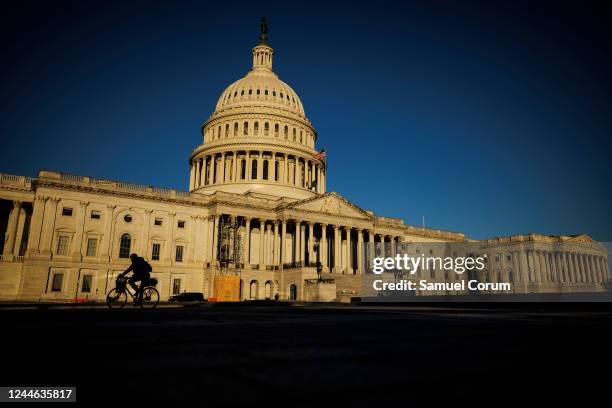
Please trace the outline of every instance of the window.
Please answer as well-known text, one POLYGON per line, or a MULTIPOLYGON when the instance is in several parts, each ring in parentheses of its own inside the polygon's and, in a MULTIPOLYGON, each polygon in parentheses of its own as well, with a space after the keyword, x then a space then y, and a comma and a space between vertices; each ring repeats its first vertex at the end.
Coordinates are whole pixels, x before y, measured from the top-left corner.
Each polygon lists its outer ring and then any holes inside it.
POLYGON ((288 126, 285 126, 284 129, 284 138, 287 139, 288 139, 288 126))
POLYGON ((90 218, 93 219, 100 219, 101 217, 100 211, 94 210, 92 210, 90 214, 90 218))
POLYGON ((296 139, 296 130, 297 129, 293 128, 293 140, 295 143, 296 139))
POLYGON ((248 122, 244 122, 243 128, 243 132, 244 136, 247 136, 248 134, 248 122))
POLYGON ((257 160, 253 160, 252 163, 252 174, 251 179, 256 180, 257 178, 257 160))
POLYGON ((279 162, 275 161, 274 165, 275 167, 275 180, 273 181, 278 181, 279 179, 279 162))
POLYGON ((183 220, 179 220, 177 224, 178 228, 185 228, 185 221, 183 220))
POLYGON ((259 131, 259 126, 258 122, 255 122, 254 125, 254 135, 257 136, 259 131))
POLYGON ((57 252, 56 250, 57 255, 67 255, 68 250, 69 238, 69 237, 65 235, 61 235, 58 237, 57 248, 57 252))
POLYGON ((275 124, 274 129, 274 136, 277 137, 279 136, 279 125, 277 124, 275 124))
POLYGON ((183 260, 183 251, 184 247, 182 245, 178 245, 176 246, 175 257, 175 261, 178 262, 182 262, 183 260))
POLYGON ((256 91, 256 94, 259 95, 260 93, 260 91, 259 87, 256 91))
POLYGON ((151 259, 154 260, 159 260, 160 258, 160 244, 158 243, 154 243, 152 247, 152 254, 151 259))
POLYGON ((511 261, 512 258, 511 255, 507 255, 506 259, 508 260, 506 261, 511 261))
POLYGON ((181 294, 180 293, 181 283, 181 279, 174 279, 173 282, 173 287, 172 291, 173 295, 181 294))
POLYGON ((62 288, 63 278, 63 273, 56 273, 53 275, 52 286, 51 290, 54 292, 61 292, 62 288))
POLYGON ((229 136, 229 124, 226 124, 225 130, 225 134, 224 134, 226 138, 229 136))
POLYGON ((246 160, 243 159, 241 162, 241 178, 243 181, 246 177, 246 160))
POLYGON ((233 134, 234 137, 238 136, 238 124, 237 121, 234 125, 234 129, 233 134))
POLYGON ((83 276, 82 288, 81 292, 87 293, 91 292, 92 283, 93 275, 89 274, 83 276))
POLYGON ((131 236, 128 234, 123 234, 120 239, 119 258, 129 258, 131 246, 131 236))
POLYGON ((162 218, 155 218, 154 223, 155 226, 162 226, 163 220, 162 218))
POLYGON ((130 216, 129 214, 124 216, 124 220, 126 223, 130 223, 133 219, 131 215, 130 216))
POLYGON ((268 136, 269 134, 269 123, 267 122, 265 122, 264 127, 264 136, 268 136))
POLYGON ((62 216, 72 216, 73 214, 73 209, 68 207, 63 207, 62 210, 62 216))
POLYGON ((97 239, 95 238, 88 238, 87 243, 86 256, 90 257, 94 257, 96 256, 97 248, 97 239))
POLYGON ((268 164, 268 160, 264 160, 263 163, 263 178, 264 180, 268 180, 268 169, 269 165, 268 164))

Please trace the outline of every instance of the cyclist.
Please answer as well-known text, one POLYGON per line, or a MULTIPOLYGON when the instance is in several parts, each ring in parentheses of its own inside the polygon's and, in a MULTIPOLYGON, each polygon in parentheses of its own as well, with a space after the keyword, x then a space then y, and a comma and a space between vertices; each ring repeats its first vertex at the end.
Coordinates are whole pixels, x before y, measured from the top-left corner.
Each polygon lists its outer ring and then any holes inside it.
POLYGON ((138 305, 142 302, 142 289, 147 283, 150 278, 150 273, 152 269, 151 265, 141 257, 134 253, 130 255, 131 263, 128 269, 120 275, 123 277, 130 272, 133 272, 132 276, 127 280, 136 293, 135 298, 135 304, 138 305), (140 286, 135 284, 140 281, 140 286))

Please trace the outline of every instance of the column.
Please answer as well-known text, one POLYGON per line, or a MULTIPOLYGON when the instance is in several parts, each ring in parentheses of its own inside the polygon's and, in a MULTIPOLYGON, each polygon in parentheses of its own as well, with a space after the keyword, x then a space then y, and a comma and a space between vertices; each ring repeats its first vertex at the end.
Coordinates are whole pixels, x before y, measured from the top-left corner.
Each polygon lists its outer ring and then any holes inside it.
POLYGON ((166 241, 165 252, 164 250, 165 255, 163 259, 165 263, 171 263, 174 261, 173 246, 174 241, 173 237, 174 229, 174 218, 177 213, 168 213, 169 218, 168 223, 166 230, 166 238, 165 236, 166 241))
POLYGON ((322 233, 321 240, 319 248, 320 261, 325 272, 329 272, 328 263, 328 257, 327 232, 326 230, 327 226, 326 224, 321 224, 322 233))
POLYGON ((220 215, 215 215, 214 218, 213 231, 212 238, 213 236, 212 243, 212 263, 215 265, 219 264, 218 263, 218 251, 219 233, 220 215))
POLYGON ((274 237, 272 233, 272 225, 266 222, 265 243, 266 241, 265 256, 265 265, 273 265, 273 256, 274 252, 273 247, 274 241, 274 237))
POLYGON ((286 185, 288 184, 288 154, 285 154, 284 157, 284 164, 283 180, 283 184, 286 185))
POLYGON ((39 253, 39 246, 43 219, 45 206, 46 197, 39 196, 35 196, 33 204, 33 210, 31 218, 29 235, 28 239, 27 248, 27 255, 31 256, 39 253))
POLYGON ((87 201, 80 201, 79 204, 78 213, 76 219, 75 232, 74 241, 72 245, 72 251, 71 256, 73 261, 81 261, 82 257, 82 248, 83 232, 84 228, 86 211, 88 203, 87 201))
POLYGON ((247 182, 248 181, 250 181, 252 177, 252 171, 251 156, 250 151, 247 151, 246 153, 247 159, 245 173, 247 182))
POLYGON ((352 274, 354 273, 353 269, 352 254, 351 231, 351 230, 350 226, 345 229, 346 231, 346 242, 347 246, 346 253, 347 253, 346 258, 346 273, 348 274, 352 274))
POLYGON ((531 277, 529 271, 528 261, 527 256, 528 258, 528 253, 526 249, 524 251, 520 251, 519 254, 519 265, 521 269, 522 278, 526 285, 531 282, 531 277))
POLYGON ((271 176, 269 177, 269 181, 274 182, 275 182, 276 178, 276 155, 273 151, 272 156, 272 158, 268 165, 272 166, 269 168, 269 173, 271 176))
POLYGON ((245 269, 250 269, 250 242, 251 232, 250 226, 251 220, 249 217, 245 217, 245 240, 244 255, 244 259, 245 269))
POLYGON ((295 252, 294 261, 296 264, 300 262, 301 262, 301 256, 300 252, 301 244, 301 221, 299 220, 295 220, 294 225, 295 225, 294 234, 294 242, 295 252))
POLYGON ((259 270, 261 270, 265 269, 264 253, 265 247, 264 237, 265 227, 265 220, 261 219, 259 220, 260 224, 260 228, 259 226, 260 233, 259 244, 260 242, 259 249, 259 270))
POLYGON ((232 167, 233 165, 232 176, 232 182, 236 183, 239 179, 238 170, 238 151, 234 151, 233 154, 233 160, 232 167))
POLYGON ((208 173, 208 185, 212 185, 214 180, 215 157, 215 155, 211 155, 209 156, 208 157, 209 164, 208 173))
POLYGON ((375 257, 375 236, 372 230, 368 230, 368 236, 369 240, 368 244, 369 258, 368 262, 370 263, 367 266, 366 271, 370 271, 373 261, 375 257))
MULTIPOLYGON (((190 232, 190 238, 187 262, 191 262, 192 263, 198 261, 197 247, 196 243, 199 230, 200 222, 199 223, 200 217, 196 215, 191 215, 190 218, 191 220, 189 224, 190 232)), ((148 253, 148 231, 147 231, 145 247, 147 250, 148 253)), ((148 225, 145 225, 145 229, 148 229, 148 225)), ((149 209, 145 211, 150 211, 149 209)))
POLYGON ((315 167, 316 173, 316 178, 317 184, 316 189, 317 193, 321 194, 322 192, 321 170, 321 166, 320 165, 316 165, 315 167))
POLYGON ((287 230, 287 222, 286 220, 282 220, 282 228, 281 243, 281 247, 282 265, 286 264, 287 262, 286 238, 287 230))
POLYGON ((41 242, 41 253, 47 256, 51 257, 51 246, 52 244, 57 210, 57 206, 59 199, 51 197, 47 201, 45 207, 46 212, 44 218, 45 220, 43 224, 41 242))
POLYGON ((7 237, 4 248, 3 252, 3 256, 5 260, 11 259, 14 253, 14 249, 15 245, 20 211, 22 202, 20 201, 13 201, 13 208, 10 213, 7 228, 7 237))
POLYGON ((308 245, 309 263, 314 264, 312 263, 316 263, 316 257, 314 253, 314 223, 312 222, 308 222, 309 233, 308 238, 308 245))
POLYGON ((257 170, 257 179, 259 180, 263 180, 263 151, 260 151, 259 154, 257 170))
POLYGON ((225 181, 225 174, 226 160, 226 156, 225 152, 221 154, 220 169, 219 176, 217 182, 220 183, 224 183, 225 181))
POLYGON ((359 274, 363 274, 363 254, 364 246, 363 235, 363 231, 359 229, 356 230, 357 234, 357 269, 356 273, 359 274))
POLYGON ((273 258, 273 262, 274 266, 279 264, 280 257, 279 259, 280 247, 279 232, 278 225, 278 221, 274 221, 274 239, 273 258))
POLYGON ((302 266, 305 266, 305 261, 306 255, 305 257, 306 239, 306 226, 301 223, 300 224, 300 261, 302 264, 302 266))
POLYGON ((101 246, 101 250, 100 254, 103 261, 109 261, 111 253, 112 233, 112 228, 114 216, 114 210, 116 206, 112 204, 106 204, 106 210, 104 216, 104 230, 102 238, 101 246))
POLYGON ((334 225, 334 254, 333 273, 341 273, 341 258, 340 249, 341 239, 340 230, 338 225, 334 225))
POLYGON ((189 191, 193 190, 195 181, 196 168, 197 166, 195 162, 191 162, 190 165, 190 172, 189 187, 189 191))

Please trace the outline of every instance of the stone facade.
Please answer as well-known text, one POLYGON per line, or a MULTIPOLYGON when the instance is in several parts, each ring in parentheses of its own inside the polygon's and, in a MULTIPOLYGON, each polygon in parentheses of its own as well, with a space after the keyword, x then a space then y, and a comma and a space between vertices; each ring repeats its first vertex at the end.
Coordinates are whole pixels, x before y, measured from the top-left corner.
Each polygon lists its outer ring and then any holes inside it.
MULTIPOLYGON (((253 50, 253 69, 223 92, 214 112, 202 126, 202 143, 189 155, 190 179, 189 192, 178 191, 41 170, 36 178, 0 174, 0 231, 4 236, 0 266, 0 300, 62 301, 76 299, 104 300, 117 275, 129 266, 129 253, 139 253, 151 263, 162 299, 183 291, 203 292, 206 297, 213 297, 214 276, 224 272, 220 252, 220 224, 236 224, 242 247, 240 259, 241 298, 326 301, 359 296, 365 266, 374 255, 374 244, 383 242, 392 249, 398 242, 472 242, 464 234, 405 225, 401 219, 383 217, 362 209, 336 193, 326 191, 326 165, 316 148, 317 134, 295 92, 272 71, 273 49, 263 40, 253 50), (317 286, 316 261, 321 262, 323 283, 317 286)), ((609 277, 606 249, 584 235, 567 237, 528 236, 482 240, 482 246, 500 259, 488 269, 492 279, 514 276, 517 291, 602 290, 609 277)))

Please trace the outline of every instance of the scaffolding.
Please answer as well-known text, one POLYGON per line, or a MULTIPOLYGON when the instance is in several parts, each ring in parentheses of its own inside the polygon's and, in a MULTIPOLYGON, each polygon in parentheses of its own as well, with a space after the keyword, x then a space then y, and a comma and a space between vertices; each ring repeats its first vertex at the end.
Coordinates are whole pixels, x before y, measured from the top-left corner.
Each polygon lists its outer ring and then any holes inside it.
POLYGON ((235 217, 227 215, 223 215, 220 220, 218 233, 219 239, 217 249, 219 264, 218 273, 224 275, 229 275, 240 276, 243 266, 242 258, 243 252, 243 243, 241 231, 242 221, 235 217))

